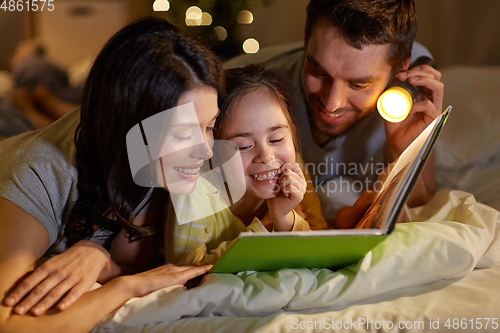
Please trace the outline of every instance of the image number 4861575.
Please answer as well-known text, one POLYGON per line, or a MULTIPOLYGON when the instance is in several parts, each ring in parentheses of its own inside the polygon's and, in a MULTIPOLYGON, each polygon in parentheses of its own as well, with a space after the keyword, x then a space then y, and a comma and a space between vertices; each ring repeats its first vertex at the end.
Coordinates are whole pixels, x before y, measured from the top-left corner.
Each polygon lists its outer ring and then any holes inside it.
POLYGON ((45 10, 52 11, 55 9, 54 0, 3 0, 0 6, 0 10, 7 11, 41 11, 45 10))

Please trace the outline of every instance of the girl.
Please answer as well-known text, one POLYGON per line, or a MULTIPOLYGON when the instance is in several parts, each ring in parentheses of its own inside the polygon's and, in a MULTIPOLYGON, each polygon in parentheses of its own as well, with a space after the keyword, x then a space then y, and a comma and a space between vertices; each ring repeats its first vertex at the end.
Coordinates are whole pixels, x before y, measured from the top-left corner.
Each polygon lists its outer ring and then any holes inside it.
POLYGON ((191 166, 199 166, 213 154, 208 141, 213 139, 212 130, 218 110, 217 97, 223 82, 220 64, 211 53, 181 35, 178 30, 163 19, 146 19, 127 26, 110 39, 96 59, 89 74, 81 107, 42 131, 26 133, 0 142, 0 154, 5 162, 0 167, 0 287, 0 294, 5 295, 0 306, 0 326, 3 332, 88 332, 101 319, 131 298, 139 297, 166 286, 183 283, 206 272, 210 267, 179 267, 168 265, 146 271, 152 264, 153 234, 159 213, 156 202, 161 202, 168 190, 186 193, 193 190, 197 177, 191 166), (167 159, 149 160, 150 180, 159 179, 155 175, 160 169, 164 175, 185 180, 185 186, 174 188, 165 182, 160 189, 136 186, 131 171, 135 156, 147 156, 145 149, 154 144, 182 149, 183 153, 167 159), (152 142, 150 135, 146 146, 141 135, 139 142, 128 142, 130 132, 140 123, 142 127, 154 115, 174 107, 173 111, 165 113, 161 118, 170 123, 159 143, 152 142), (186 106, 195 112, 198 124, 190 138, 196 139, 196 149, 187 149, 189 140, 177 141, 178 129, 186 127, 176 109, 186 106), (50 255, 54 256, 30 273, 39 259, 50 255), (104 284, 101 288, 87 292, 96 281, 104 284), (49 311, 51 315, 42 315, 56 303, 58 308, 49 311))
POLYGON ((226 71, 226 95, 220 104, 220 114, 217 120, 216 139, 233 141, 238 147, 242 158, 246 187, 243 197, 227 209, 192 223, 173 223, 174 232, 165 235, 174 235, 174 239, 167 242, 174 245, 167 257, 168 261, 180 264, 199 264, 214 263, 226 249, 228 242, 237 237, 240 232, 247 231, 259 232, 276 231, 301 231, 313 229, 327 229, 326 223, 321 214, 320 204, 307 174, 305 176, 301 165, 295 161, 302 162, 296 151, 295 128, 289 113, 289 106, 277 77, 269 70, 257 65, 251 65, 226 71))

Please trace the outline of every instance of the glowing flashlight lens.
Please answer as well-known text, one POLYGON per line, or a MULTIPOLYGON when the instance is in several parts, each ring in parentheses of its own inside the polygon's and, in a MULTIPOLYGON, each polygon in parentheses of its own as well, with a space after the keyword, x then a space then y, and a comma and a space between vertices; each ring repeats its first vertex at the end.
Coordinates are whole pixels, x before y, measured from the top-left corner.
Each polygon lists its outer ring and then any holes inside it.
POLYGON ((413 103, 412 98, 409 92, 403 88, 399 87, 392 87, 383 93, 379 98, 377 103, 377 107, 381 116, 386 120, 390 122, 400 122, 404 120, 409 113, 413 103))

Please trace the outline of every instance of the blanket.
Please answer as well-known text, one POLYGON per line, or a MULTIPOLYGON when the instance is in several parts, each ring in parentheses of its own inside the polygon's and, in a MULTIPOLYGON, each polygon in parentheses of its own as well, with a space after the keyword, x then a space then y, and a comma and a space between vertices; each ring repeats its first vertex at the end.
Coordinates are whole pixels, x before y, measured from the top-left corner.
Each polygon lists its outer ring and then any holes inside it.
POLYGON ((157 324, 175 323, 180 325, 189 318, 200 318, 202 327, 218 330, 235 324, 239 331, 245 330, 252 331, 257 327, 263 327, 276 316, 292 313, 311 313, 344 309, 364 299, 368 299, 402 288, 407 288, 445 279, 456 279, 464 276, 475 268, 490 268, 500 261, 500 243, 499 238, 500 214, 497 210, 477 202, 471 193, 459 191, 439 191, 427 205, 410 210, 412 220, 420 222, 398 224, 393 233, 357 263, 336 271, 325 269, 284 269, 273 272, 241 272, 237 274, 208 274, 198 287, 189 290, 182 286, 174 286, 157 291, 143 298, 131 300, 98 324, 92 332, 108 332, 113 331, 142 332, 153 331, 157 324), (233 317, 228 321, 221 321, 219 317, 233 317), (243 317, 263 317, 256 320, 248 320, 243 317), (202 317, 211 317, 210 322, 204 321, 202 317))

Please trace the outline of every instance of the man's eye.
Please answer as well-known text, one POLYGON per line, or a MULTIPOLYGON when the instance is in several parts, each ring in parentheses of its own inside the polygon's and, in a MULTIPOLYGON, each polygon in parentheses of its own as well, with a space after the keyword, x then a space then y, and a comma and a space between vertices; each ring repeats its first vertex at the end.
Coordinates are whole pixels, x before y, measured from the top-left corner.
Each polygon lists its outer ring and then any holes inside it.
POLYGON ((367 85, 365 84, 358 84, 350 83, 351 88, 355 90, 361 90, 367 88, 367 85))
POLYGON ((322 77, 323 78, 328 77, 328 73, 327 75, 325 72, 318 70, 314 68, 311 69, 313 70, 311 70, 313 74, 314 75, 318 77, 322 77))

